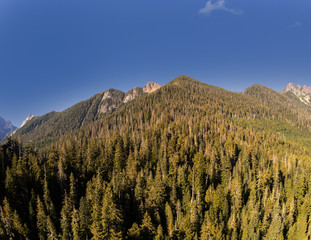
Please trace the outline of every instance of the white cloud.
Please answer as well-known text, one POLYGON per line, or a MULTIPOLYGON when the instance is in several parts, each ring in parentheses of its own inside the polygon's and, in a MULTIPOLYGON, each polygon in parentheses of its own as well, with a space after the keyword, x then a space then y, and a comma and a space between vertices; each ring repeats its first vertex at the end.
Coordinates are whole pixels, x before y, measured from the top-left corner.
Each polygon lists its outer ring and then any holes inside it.
POLYGON ((240 10, 226 7, 226 3, 225 0, 215 0, 217 1, 208 0, 204 8, 200 9, 199 12, 200 14, 204 14, 208 15, 212 12, 218 10, 226 11, 231 13, 234 14, 240 14, 243 12, 240 10))
POLYGON ((288 26, 291 28, 297 28, 303 25, 302 24, 300 21, 294 21, 296 22, 288 26))

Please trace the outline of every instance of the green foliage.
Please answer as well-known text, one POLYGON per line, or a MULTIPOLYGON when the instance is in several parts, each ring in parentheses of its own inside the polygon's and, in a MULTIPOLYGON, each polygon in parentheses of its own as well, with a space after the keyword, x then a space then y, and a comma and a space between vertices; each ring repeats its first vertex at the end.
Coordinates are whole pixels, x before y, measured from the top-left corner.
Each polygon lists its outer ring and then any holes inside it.
MULTIPOLYGON (((92 101, 81 103, 58 118, 64 125, 57 125, 59 132, 55 132, 53 144, 45 142, 44 147, 36 149, 17 140, 10 139, 0 147, 0 239, 13 239, 308 239, 311 235, 311 204, 310 195, 311 177, 310 121, 310 110, 289 96, 276 93, 260 86, 253 86, 243 94, 230 92, 198 82, 185 76, 181 76, 155 92, 123 105, 113 112, 107 113, 98 120, 94 119, 95 103, 103 96, 95 97, 92 101), (80 110, 87 115, 83 120, 78 117, 69 128, 71 114, 81 114, 80 110), (88 105, 89 112, 82 111, 83 105, 88 105), (69 132, 60 135, 68 126, 69 132), (297 113, 300 108, 303 114, 297 113)), ((53 135, 46 135, 52 128, 38 131, 38 137, 46 140, 53 135)), ((58 113, 54 113, 45 120, 51 125, 58 113)))

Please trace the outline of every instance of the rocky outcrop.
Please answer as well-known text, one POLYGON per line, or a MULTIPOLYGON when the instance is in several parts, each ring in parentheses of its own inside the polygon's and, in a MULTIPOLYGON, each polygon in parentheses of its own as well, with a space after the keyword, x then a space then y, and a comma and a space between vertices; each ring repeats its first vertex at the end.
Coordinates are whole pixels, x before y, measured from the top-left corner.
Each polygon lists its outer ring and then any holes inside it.
POLYGON ((136 87, 132 89, 125 94, 125 98, 123 100, 124 103, 126 103, 133 100, 142 94, 143 90, 142 92, 142 88, 136 87))
POLYGON ((57 137, 69 132, 87 125, 101 118, 103 114, 108 114, 130 102, 158 89, 160 85, 155 83, 150 82, 144 87, 136 87, 125 93, 123 91, 116 89, 109 89, 99 93, 86 100, 80 102, 61 112, 51 112, 42 116, 29 115, 22 125, 21 128, 16 131, 13 136, 19 136, 23 141, 29 142, 42 141, 44 144, 55 139, 57 137))
POLYGON ((151 81, 150 80, 144 88, 143 86, 143 92, 150 93, 155 91, 161 87, 161 85, 157 83, 155 83, 151 81))
POLYGON ((29 122, 37 116, 31 114, 27 116, 27 117, 23 122, 20 127, 21 128, 27 124, 29 122))
POLYGON ((156 83, 149 81, 146 86, 142 87, 136 87, 130 90, 126 93, 123 92, 119 90, 114 89, 110 89, 102 93, 102 98, 100 103, 98 107, 98 113, 105 113, 109 111, 111 111, 117 108, 121 105, 129 102, 147 93, 148 94, 153 92, 160 88, 161 86, 160 84, 156 83))
POLYGON ((280 92, 283 93, 289 92, 293 93, 296 96, 304 103, 308 105, 310 105, 311 101, 311 87, 308 87, 305 85, 301 87, 300 85, 296 85, 292 83, 289 83, 285 89, 280 92))

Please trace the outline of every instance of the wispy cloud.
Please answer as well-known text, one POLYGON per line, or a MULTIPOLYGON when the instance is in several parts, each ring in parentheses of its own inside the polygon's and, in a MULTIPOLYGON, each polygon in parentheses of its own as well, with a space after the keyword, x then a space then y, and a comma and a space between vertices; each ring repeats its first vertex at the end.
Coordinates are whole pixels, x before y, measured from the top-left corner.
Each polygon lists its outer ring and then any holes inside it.
POLYGON ((297 28, 302 26, 302 23, 299 21, 294 21, 296 22, 288 26, 291 28, 297 28))
POLYGON ((242 12, 242 11, 238 9, 228 8, 226 5, 226 4, 225 0, 215 0, 217 1, 208 0, 204 8, 200 9, 199 12, 200 14, 204 14, 209 15, 211 12, 219 10, 229 12, 233 14, 241 14, 242 12))

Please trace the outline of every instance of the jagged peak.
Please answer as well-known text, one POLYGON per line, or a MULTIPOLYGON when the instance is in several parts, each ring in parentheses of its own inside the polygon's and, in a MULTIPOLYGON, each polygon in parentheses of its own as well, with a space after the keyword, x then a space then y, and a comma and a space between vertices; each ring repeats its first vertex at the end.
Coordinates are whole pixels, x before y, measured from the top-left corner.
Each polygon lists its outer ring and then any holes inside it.
POLYGON ((11 135, 9 134, 11 133, 17 129, 11 122, 12 121, 6 120, 0 116, 0 142, 4 139, 8 138, 6 137, 11 135))
MULTIPOLYGON (((296 87, 296 85, 293 83, 289 82, 287 86, 288 87, 296 87)), ((300 87, 301 86, 297 85, 298 86, 300 87)))
POLYGON ((143 92, 150 93, 155 91, 161 87, 161 85, 155 82, 150 81, 145 85, 147 86, 143 87, 143 92))
POLYGON ((0 116, 0 128, 8 129, 15 128, 13 129, 17 128, 10 122, 12 121, 6 120, 0 116))
POLYGON ((289 92, 289 91, 294 93, 295 95, 300 94, 311 94, 311 87, 309 87, 305 85, 304 86, 296 85, 295 84, 290 82, 286 87, 286 88, 281 91, 282 93, 289 92))
POLYGON ((294 91, 297 90, 302 92, 306 94, 311 94, 311 85, 310 87, 305 85, 301 86, 302 85, 295 85, 295 84, 290 82, 286 87, 286 88, 281 91, 282 92, 294 91))
POLYGON ((301 88, 301 86, 299 85, 296 86, 294 83, 289 82, 285 89, 284 88, 281 92, 283 93, 291 91, 292 92, 293 91, 301 88))
POLYGON ((293 94, 301 100, 301 102, 302 102, 308 105, 311 103, 311 87, 309 87, 305 85, 301 87, 300 85, 296 85, 293 83, 289 83, 285 89, 281 91, 281 93, 285 93, 289 92, 293 94))

